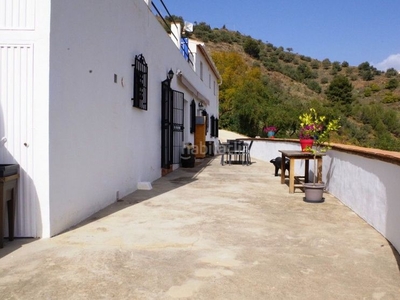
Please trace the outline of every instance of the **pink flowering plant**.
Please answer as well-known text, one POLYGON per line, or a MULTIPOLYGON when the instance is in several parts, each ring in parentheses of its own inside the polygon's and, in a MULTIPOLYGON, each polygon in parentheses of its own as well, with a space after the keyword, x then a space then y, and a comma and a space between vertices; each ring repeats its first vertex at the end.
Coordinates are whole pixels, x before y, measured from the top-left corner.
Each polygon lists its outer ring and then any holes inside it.
POLYGON ((278 129, 274 126, 268 126, 264 127, 263 131, 267 133, 271 131, 274 132, 278 131, 276 130, 278 129))
MULTIPOLYGON (((340 127, 339 123, 340 119, 335 119, 328 122, 326 120, 326 116, 319 116, 314 108, 310 108, 309 112, 303 114, 299 116, 301 126, 300 131, 300 139, 309 138, 314 139, 313 147, 311 149, 309 146, 308 150, 312 152, 314 157, 314 174, 318 174, 317 173, 317 165, 315 161, 317 154, 325 152, 330 149, 330 133, 338 130, 340 127)), ((315 186, 316 180, 316 175, 313 178, 313 183, 315 186)))
POLYGON ((321 124, 310 124, 306 125, 303 125, 300 129, 299 139, 313 139, 317 137, 321 131, 322 133, 323 127, 321 124))

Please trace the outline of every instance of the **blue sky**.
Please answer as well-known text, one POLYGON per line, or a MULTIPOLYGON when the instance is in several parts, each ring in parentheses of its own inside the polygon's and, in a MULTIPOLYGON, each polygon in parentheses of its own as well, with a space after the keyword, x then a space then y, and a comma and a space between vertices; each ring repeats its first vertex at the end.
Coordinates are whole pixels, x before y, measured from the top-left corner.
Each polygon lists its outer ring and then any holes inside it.
POLYGON ((224 25, 230 30, 234 30, 265 42, 269 42, 278 47, 292 48, 293 52, 321 60, 328 58, 332 61, 347 62, 353 66, 357 66, 361 63, 366 61, 383 71, 392 67, 400 71, 400 0, 236 0, 163 0, 171 14, 183 17, 186 22, 205 22, 213 28, 220 28, 224 25))

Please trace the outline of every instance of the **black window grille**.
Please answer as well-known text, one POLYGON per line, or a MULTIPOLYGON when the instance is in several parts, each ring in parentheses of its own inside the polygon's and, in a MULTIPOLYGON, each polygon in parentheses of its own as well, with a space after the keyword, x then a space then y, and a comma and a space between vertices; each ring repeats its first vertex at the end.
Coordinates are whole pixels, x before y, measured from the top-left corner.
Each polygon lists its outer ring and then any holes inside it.
POLYGON ((213 137, 218 137, 219 134, 218 130, 219 132, 218 125, 219 127, 218 122, 218 118, 216 118, 213 116, 211 116, 210 121, 210 136, 213 137))
POLYGON ((217 117, 215 120, 215 137, 219 137, 219 120, 217 117))
POLYGON ((142 54, 135 56, 135 64, 133 65, 134 69, 133 96, 132 101, 133 99, 133 107, 136 107, 140 109, 147 110, 148 106, 148 67, 144 57, 142 54))
POLYGON ((190 133, 195 133, 196 123, 196 104, 194 100, 192 100, 190 106, 190 133))
POLYGON ((215 137, 215 117, 212 115, 210 118, 210 135, 211 137, 215 137))

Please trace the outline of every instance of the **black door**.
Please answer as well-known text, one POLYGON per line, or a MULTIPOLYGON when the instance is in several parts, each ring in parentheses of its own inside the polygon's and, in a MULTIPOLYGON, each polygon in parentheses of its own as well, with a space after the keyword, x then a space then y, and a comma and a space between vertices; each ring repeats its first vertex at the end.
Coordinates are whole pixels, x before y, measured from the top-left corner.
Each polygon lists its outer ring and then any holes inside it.
POLYGON ((161 139, 161 167, 164 168, 169 169, 172 164, 179 164, 181 151, 183 147, 184 113, 184 93, 177 91, 171 89, 168 80, 162 81, 162 104, 161 115, 162 130, 161 139))

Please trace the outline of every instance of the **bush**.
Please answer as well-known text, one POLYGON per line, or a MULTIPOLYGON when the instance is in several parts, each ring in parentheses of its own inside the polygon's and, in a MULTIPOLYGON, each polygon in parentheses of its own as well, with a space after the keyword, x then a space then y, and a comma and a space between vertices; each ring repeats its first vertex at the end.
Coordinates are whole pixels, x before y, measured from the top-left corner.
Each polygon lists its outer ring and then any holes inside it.
POLYGON ((323 68, 327 70, 328 69, 331 67, 331 63, 329 59, 327 58, 323 60, 322 63, 323 68))
POLYGON ((390 78, 393 77, 397 76, 399 74, 394 68, 390 68, 388 69, 387 69, 386 73, 386 77, 390 78))
POLYGON ((317 60, 312 60, 310 64, 311 68, 314 69, 319 69, 320 65, 320 62, 317 60))
POLYGON ((340 72, 342 69, 341 64, 337 61, 336 61, 332 63, 332 70, 337 70, 335 71, 340 72))
POLYGON ((246 53, 254 58, 259 58, 260 51, 260 47, 259 43, 255 40, 251 38, 247 38, 245 42, 244 43, 243 48, 246 53))
POLYGON ((306 80, 306 84, 309 89, 314 91, 319 94, 320 93, 322 92, 321 86, 314 80, 306 80))
POLYGON ((386 93, 382 100, 382 103, 395 103, 400 101, 400 96, 394 95, 393 93, 389 92, 387 93, 386 93))
POLYGON ((380 91, 381 89, 379 85, 375 83, 373 83, 370 85, 371 91, 375 93, 380 91))
POLYGON ((387 83, 385 87, 387 89, 392 90, 396 89, 399 85, 399 81, 397 79, 393 78, 391 78, 387 83))
POLYGON ((370 97, 372 95, 372 91, 370 87, 366 87, 368 88, 365 88, 364 92, 364 96, 366 97, 370 97))
POLYGON ((307 62, 311 62, 312 58, 311 60, 311 57, 306 56, 302 55, 301 54, 300 59, 307 62))

